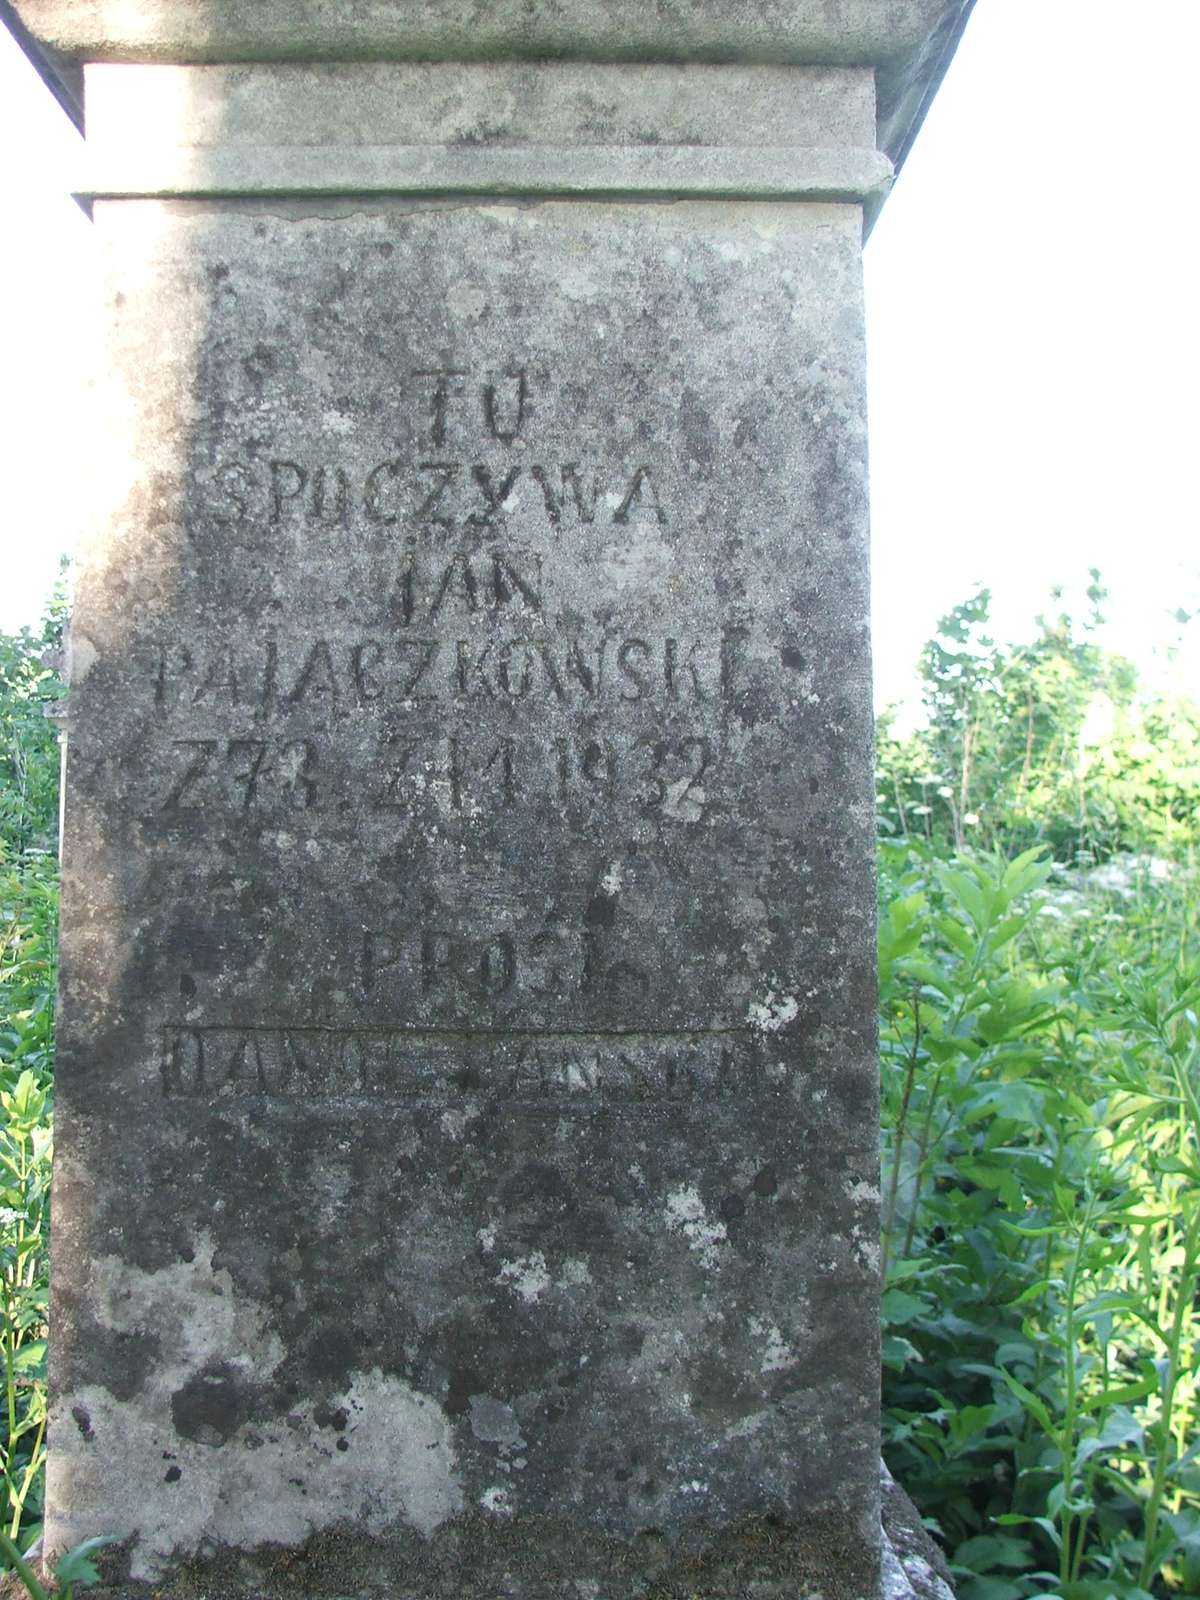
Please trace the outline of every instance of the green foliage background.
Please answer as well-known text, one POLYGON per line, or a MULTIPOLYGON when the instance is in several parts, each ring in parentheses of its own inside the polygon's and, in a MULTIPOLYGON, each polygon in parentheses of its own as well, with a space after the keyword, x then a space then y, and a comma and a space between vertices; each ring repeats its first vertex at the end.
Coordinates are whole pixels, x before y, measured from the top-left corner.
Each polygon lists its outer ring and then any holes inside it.
MULTIPOLYGON (((1066 612, 1039 618, 1037 635, 1027 646, 998 646, 989 633, 989 592, 982 589, 947 615, 923 650, 920 668, 927 724, 916 734, 897 738, 886 714, 878 728, 879 818, 884 835, 920 837, 942 854, 970 847, 1014 853, 1040 842, 1060 862, 1148 849, 1187 853, 1200 827, 1200 720, 1195 703, 1179 697, 1141 694, 1134 667, 1096 642, 1106 595, 1094 570, 1082 622, 1066 612)), ((1179 629, 1192 620, 1181 610, 1172 619, 1179 629)))
POLYGON ((1200 712, 1194 703, 1140 695, 1134 671, 1095 643, 1103 592, 1094 580, 1087 619, 1044 621, 1032 646, 999 647, 988 637, 986 592, 947 616, 922 658, 928 725, 903 739, 884 726, 880 740, 880 955, 883 1092, 885 1455, 949 1551, 962 1600, 1200 1596, 1200 1426, 1197 1367, 1200 1278, 1200 935, 1197 928, 1200 712))
MULTIPOLYGON (((1197 926, 1200 712, 1194 703, 1142 695, 1133 669, 1096 642, 1104 591, 1094 577, 1087 616, 1043 619, 1032 645, 1000 646, 989 636, 986 591, 951 612, 922 656, 926 725, 903 737, 883 718, 879 754, 885 1454, 952 1558, 962 1600, 1105 1600, 1200 1596, 1200 1043, 1200 930, 1197 926)), ((27 1551, 40 1532, 45 1419, 46 1281, 57 915, 58 744, 46 711, 61 694, 54 663, 62 632, 61 598, 38 630, 0 637, 0 1449, 4 1494, 0 1525, 27 1551)))
POLYGON ((4 1473, 0 1527, 26 1549, 40 1535, 46 1412, 45 1373, 48 1221, 52 1110, 53 1033, 58 914, 57 839, 60 753, 54 724, 47 716, 62 692, 55 664, 61 647, 65 602, 60 589, 38 629, 0 637, 0 1384, 0 1468, 4 1473))

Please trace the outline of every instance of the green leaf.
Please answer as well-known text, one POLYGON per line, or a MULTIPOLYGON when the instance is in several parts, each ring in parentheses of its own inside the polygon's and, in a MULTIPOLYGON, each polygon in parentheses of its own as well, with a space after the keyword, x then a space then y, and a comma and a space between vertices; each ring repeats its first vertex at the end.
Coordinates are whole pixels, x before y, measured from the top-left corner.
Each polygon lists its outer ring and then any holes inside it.
POLYGON ((56 1581, 59 1585, 74 1584, 85 1586, 98 1582, 100 1575, 90 1557, 103 1547, 120 1541, 117 1535, 89 1537, 61 1557, 54 1568, 56 1581))
POLYGON ((934 926, 949 945, 963 958, 969 960, 974 956, 976 944, 967 928, 956 918, 944 914, 934 918, 934 926))
POLYGON ((1078 1403, 1082 1410, 1089 1412, 1128 1405, 1159 1392, 1162 1386, 1162 1380, 1152 1368, 1140 1381, 1107 1387, 1094 1394, 1086 1394, 1080 1397, 1078 1403))
POLYGON ((1114 1450, 1128 1444, 1142 1445, 1143 1429, 1135 1417, 1125 1407, 1117 1407, 1105 1421, 1103 1426, 1097 1434, 1081 1439, 1076 1447, 1074 1460, 1077 1468, 1081 1466, 1096 1453, 1114 1450))
POLYGON ((902 1371, 910 1362, 921 1361, 920 1353, 910 1341, 899 1335, 884 1332, 881 1341, 881 1359, 884 1365, 902 1371))
POLYGON ((1065 1282, 1060 1278, 1054 1277, 1040 1278, 1025 1288, 1013 1301, 1009 1302, 1014 1307, 1023 1305, 1042 1297, 1051 1289, 1062 1293, 1065 1288, 1065 1282))
POLYGON ((1016 1583, 1006 1578, 1000 1578, 989 1575, 977 1575, 960 1581, 957 1586, 958 1600, 1022 1600, 1027 1593, 1027 1587, 1022 1583, 1016 1583))
POLYGON ((980 1159, 960 1158, 957 1164, 957 1171, 961 1176, 983 1188, 998 1193, 1011 1209, 1020 1209, 1023 1203, 1021 1189, 1013 1172, 1004 1165, 980 1159))
POLYGON ((1028 1540, 1002 1535, 981 1535, 969 1539, 955 1549, 953 1559, 955 1564, 983 1574, 996 1566, 1027 1571, 1031 1563, 1032 1550, 1028 1540))
POLYGON ((1026 928, 1031 919, 1031 913, 1024 912, 1005 919, 989 932, 987 941, 989 952, 994 954, 1026 928))
POLYGON ((1006 1371, 1003 1375, 1006 1385, 1035 1416, 1047 1434, 1053 1438, 1057 1437, 1056 1428, 1045 1402, 1031 1390, 1006 1371))
POLYGON ((1045 858, 1044 846, 1036 846, 1018 855, 1009 863, 1003 873, 1002 884, 1010 899, 1015 899, 1035 888, 1040 887, 1047 881, 1053 868, 1053 863, 1045 858))
POLYGON ((939 863, 935 870, 938 880, 944 889, 966 912, 977 933, 984 933, 990 919, 987 904, 983 894, 975 880, 967 873, 939 863))
POLYGON ((982 1088, 968 1108, 965 1119, 969 1124, 989 1115, 996 1115, 1040 1129, 1045 1123, 1045 1096, 1039 1089, 1020 1081, 989 1084, 982 1088))
POLYGON ((884 972, 897 960, 913 951, 919 946, 923 929, 922 917, 925 901, 923 894, 918 893, 892 901, 885 916, 881 919, 878 937, 880 969, 884 972))
POLYGON ((1061 1535, 1058 1529, 1050 1519, 1039 1515, 1030 1516, 1012 1513, 998 1514, 994 1519, 995 1523, 1001 1526, 1036 1525, 1046 1533, 1056 1548, 1061 1549, 1061 1535))
POLYGON ((889 1288, 882 1297, 881 1306, 882 1317, 885 1326, 902 1326, 926 1316, 929 1310, 928 1301, 899 1288, 889 1288))
POLYGON ((47 1344, 45 1340, 38 1340, 21 1347, 14 1355, 12 1364, 15 1370, 24 1372, 44 1366, 47 1349, 47 1344))

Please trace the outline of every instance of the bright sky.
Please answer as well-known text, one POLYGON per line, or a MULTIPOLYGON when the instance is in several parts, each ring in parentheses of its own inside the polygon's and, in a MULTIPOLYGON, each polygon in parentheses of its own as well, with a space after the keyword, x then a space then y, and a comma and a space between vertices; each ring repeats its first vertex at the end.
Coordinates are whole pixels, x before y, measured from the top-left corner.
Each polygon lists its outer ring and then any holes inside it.
MULTIPOLYGON (((867 248, 877 677, 880 704, 910 694, 913 663, 938 617, 982 582, 993 588, 998 637, 1023 638, 1056 583, 1079 593, 1095 565, 1112 591, 1110 641, 1158 678, 1178 629, 1169 616, 1177 607, 1200 611, 1200 529, 1194 481, 1200 458, 1200 269, 1194 172, 1195 67, 1200 57, 1199 0, 981 0, 905 170, 867 248)), ((90 228, 68 196, 79 144, 75 133, 0 26, 0 148, 5 166, 0 262, 0 629, 33 620, 81 515, 75 452, 90 320, 90 228)), ((1200 694, 1200 617, 1174 672, 1200 694)))
MULTIPOLYGON (((1177 627, 1167 615, 1178 607, 1200 611, 1200 526, 1195 483, 1200 460, 1200 223, 1192 177, 1200 35, 1200 0, 979 0, 964 39, 866 251, 878 703, 904 694, 911 665, 937 618, 982 582, 992 588, 997 637, 1026 638, 1054 583, 1081 591, 1095 565, 1111 591, 1109 641, 1158 680, 1177 627)), ((1200 616, 1174 675, 1200 694, 1200 616)))

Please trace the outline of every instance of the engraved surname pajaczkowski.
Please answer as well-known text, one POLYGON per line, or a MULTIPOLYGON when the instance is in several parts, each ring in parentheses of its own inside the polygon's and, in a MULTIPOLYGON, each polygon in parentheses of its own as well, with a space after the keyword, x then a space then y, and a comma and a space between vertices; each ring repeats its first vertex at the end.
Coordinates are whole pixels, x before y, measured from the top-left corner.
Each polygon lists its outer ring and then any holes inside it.
POLYGON ((493 1094, 507 1101, 551 1101, 562 1108, 593 1109, 599 1104, 627 1101, 689 1102, 737 1099, 754 1093, 752 1044, 741 1030, 638 1033, 447 1032, 378 1027, 310 1028, 169 1025, 163 1029, 159 1079, 165 1097, 209 1100, 242 1095, 308 1102, 362 1100, 380 1103, 418 1099, 447 1100, 470 1094, 493 1094))
MULTIPOLYGON (((729 628, 703 635, 626 636, 543 624, 480 641, 471 637, 439 637, 415 631, 346 639, 306 636, 265 639, 245 633, 211 647, 165 644, 148 662, 147 685, 158 710, 165 715, 198 709, 246 709, 263 718, 285 717, 295 712, 383 712, 408 708, 422 701, 526 701, 581 706, 654 704, 666 707, 733 699, 738 691, 743 629, 729 628)), ((444 609, 450 591, 441 589, 434 603, 444 609)), ((469 609, 473 591, 458 589, 469 609)), ((482 604, 483 589, 473 590, 474 603, 482 604)))

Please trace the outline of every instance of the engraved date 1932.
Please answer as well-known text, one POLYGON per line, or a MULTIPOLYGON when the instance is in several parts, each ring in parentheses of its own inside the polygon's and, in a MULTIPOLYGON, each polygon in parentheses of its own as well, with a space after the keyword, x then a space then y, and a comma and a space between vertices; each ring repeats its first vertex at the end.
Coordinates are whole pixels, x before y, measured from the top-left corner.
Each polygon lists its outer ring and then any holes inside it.
POLYGON ((501 737, 470 738, 459 735, 388 735, 376 740, 365 770, 362 752, 337 749, 330 739, 196 738, 171 741, 170 769, 160 789, 159 809, 169 817, 206 812, 226 816, 345 810, 350 802, 360 813, 400 816, 435 810, 445 816, 476 817, 526 805, 611 806, 679 822, 701 822, 712 812, 711 777, 718 753, 708 736, 670 732, 613 737, 596 734, 560 734, 544 741, 501 737))

